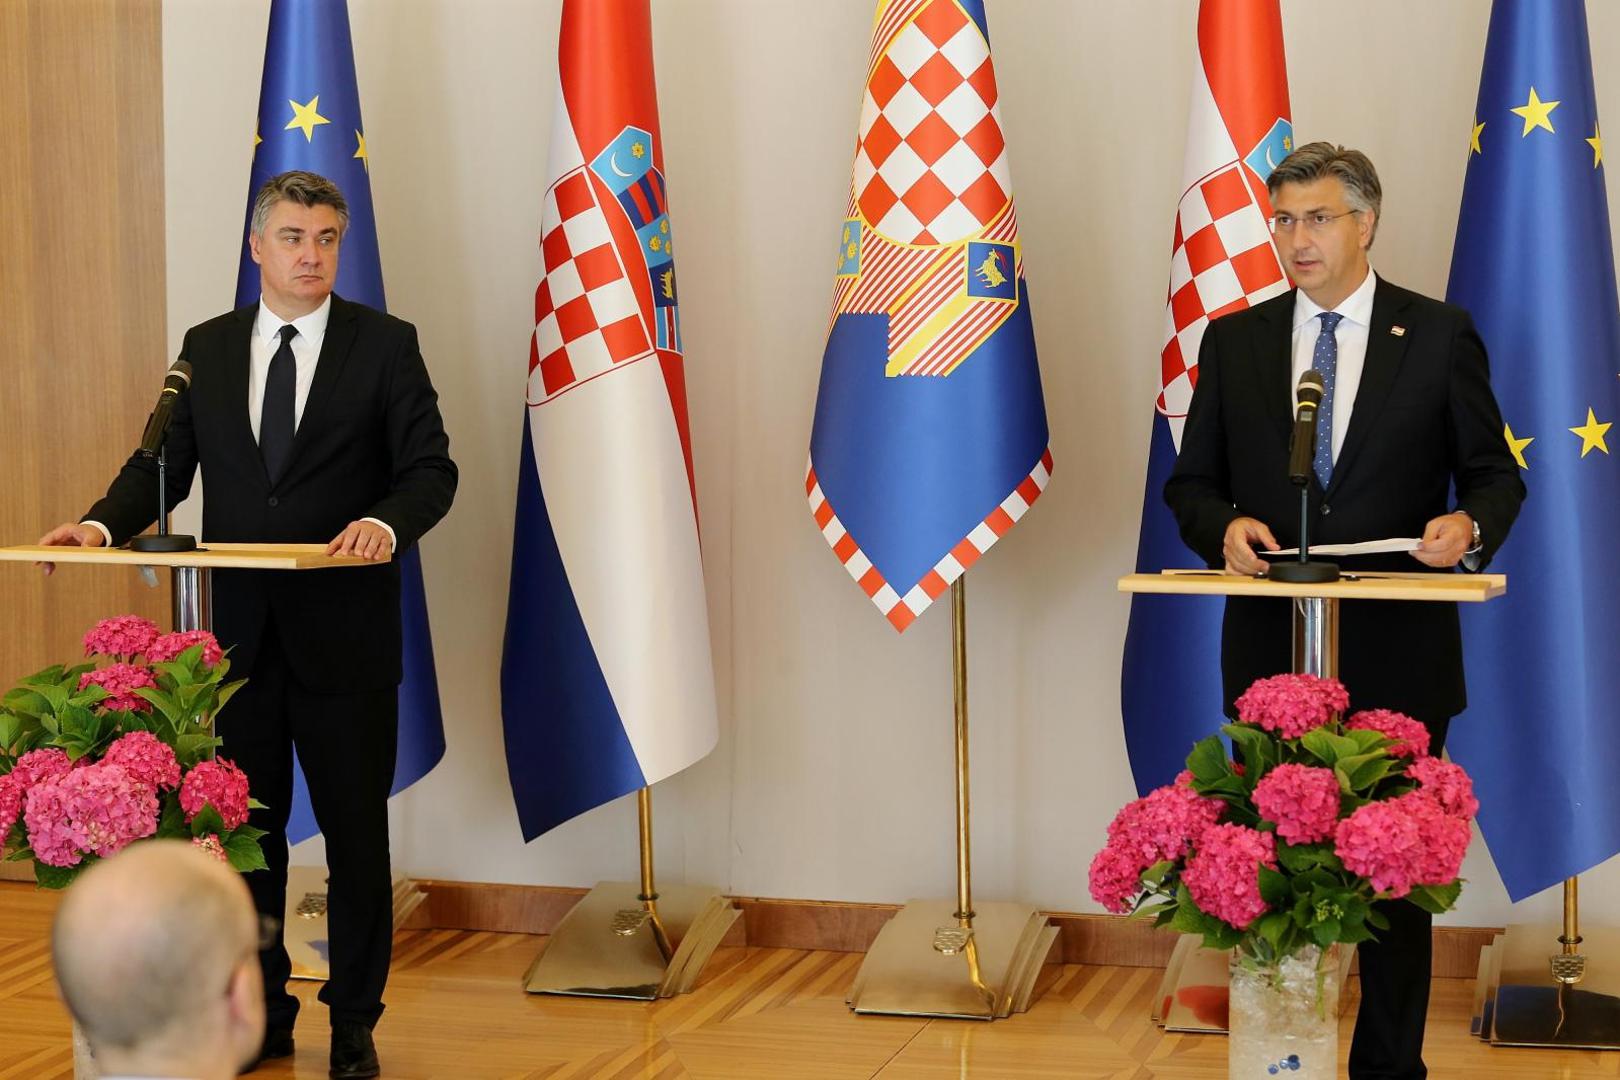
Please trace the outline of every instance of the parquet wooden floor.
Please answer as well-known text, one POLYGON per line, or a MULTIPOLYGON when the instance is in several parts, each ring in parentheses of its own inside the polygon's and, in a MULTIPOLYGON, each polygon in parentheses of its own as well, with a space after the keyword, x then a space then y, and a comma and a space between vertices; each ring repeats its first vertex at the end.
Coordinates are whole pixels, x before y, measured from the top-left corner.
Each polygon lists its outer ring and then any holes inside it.
MULTIPOLYGON (((1160 973, 1146 968, 1071 966, 1049 969, 1035 1007, 1026 1014, 992 1024, 853 1016, 843 998, 861 960, 859 954, 741 948, 716 958, 695 994, 651 1004, 526 995, 519 982, 541 939, 523 935, 418 930, 397 935, 388 1012, 377 1029, 385 1076, 402 1080, 898 1080, 1225 1080, 1225 1038, 1166 1035, 1151 1024, 1148 1007, 1160 973)), ((54 995, 46 937, 53 899, 26 886, 0 883, 0 1080, 71 1077, 68 1018, 54 995)), ((1620 1054, 1491 1049, 1467 1034, 1470 986, 1466 980, 1435 980, 1426 1054, 1434 1080, 1590 1080, 1620 1076, 1620 1054)), ((317 1080, 326 1076, 326 1021, 311 984, 297 984, 307 1007, 300 1020, 296 1058, 253 1074, 264 1080, 317 1080)), ((1352 1019, 1345 1018, 1341 1053, 1348 1044, 1352 1019)))

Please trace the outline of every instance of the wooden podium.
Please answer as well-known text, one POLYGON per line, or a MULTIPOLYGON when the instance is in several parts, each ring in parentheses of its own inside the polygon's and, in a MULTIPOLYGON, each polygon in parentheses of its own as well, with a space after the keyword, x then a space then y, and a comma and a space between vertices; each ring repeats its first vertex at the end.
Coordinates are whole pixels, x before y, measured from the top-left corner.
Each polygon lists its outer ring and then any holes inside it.
MULTIPOLYGON (((137 552, 122 548, 20 545, 0 548, 0 562, 124 565, 132 569, 166 567, 171 571, 174 629, 179 630, 212 630, 212 571, 216 569, 243 569, 273 571, 303 571, 377 565, 376 561, 353 556, 326 556, 326 544, 207 543, 194 550, 168 553, 137 552)), ((325 980, 329 972, 326 948, 325 871, 320 868, 292 867, 289 874, 288 902, 284 920, 286 945, 294 964, 294 978, 325 980)), ((396 874, 394 884, 396 923, 422 902, 424 895, 408 879, 396 874)))
POLYGON ((0 547, 0 561, 37 563, 126 565, 132 568, 165 567, 171 570, 174 630, 212 630, 212 570, 223 568, 286 571, 302 571, 337 567, 375 565, 374 561, 352 556, 327 556, 324 544, 267 544, 209 543, 191 551, 167 553, 131 551, 123 548, 20 545, 0 547))
MULTIPOLYGON (((1414 572, 1404 573, 1345 573, 1339 580, 1325 583, 1288 583, 1233 575, 1214 570, 1168 570, 1158 574, 1132 574, 1119 578, 1118 587, 1121 592, 1202 596, 1255 596, 1294 599, 1292 671, 1324 677, 1338 676, 1339 606, 1342 600, 1387 601, 1484 602, 1506 593, 1506 575, 1414 572)), ((1160 994, 1155 997, 1154 1021, 1170 1030, 1225 1032, 1226 953, 1207 957, 1196 936, 1184 935, 1176 944, 1160 994), (1218 997, 1222 1007, 1210 1007, 1218 997)), ((1347 974, 1352 950, 1345 950, 1343 963, 1347 974)))

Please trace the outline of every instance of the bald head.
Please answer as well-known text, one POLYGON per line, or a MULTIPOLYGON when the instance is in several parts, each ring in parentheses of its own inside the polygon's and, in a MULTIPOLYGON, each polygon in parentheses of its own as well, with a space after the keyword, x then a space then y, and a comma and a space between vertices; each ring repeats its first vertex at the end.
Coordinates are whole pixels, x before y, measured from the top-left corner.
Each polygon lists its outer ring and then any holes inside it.
POLYGON ((63 997, 98 1054, 127 1052, 200 1035, 197 1026, 216 1016, 224 1026, 228 1001, 249 969, 256 979, 257 920, 247 888, 237 873, 183 841, 140 842, 85 872, 66 893, 55 920, 52 937, 53 958, 63 997))

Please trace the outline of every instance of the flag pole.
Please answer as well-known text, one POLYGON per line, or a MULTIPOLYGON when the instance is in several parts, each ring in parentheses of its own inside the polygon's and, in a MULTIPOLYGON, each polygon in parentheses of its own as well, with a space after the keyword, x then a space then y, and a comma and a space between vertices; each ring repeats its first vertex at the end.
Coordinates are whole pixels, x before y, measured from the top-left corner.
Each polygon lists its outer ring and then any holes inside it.
POLYGON ((967 678, 967 636, 964 573, 951 584, 952 646, 955 763, 957 895, 954 904, 945 900, 911 900, 883 928, 870 948, 846 1001, 856 1013, 995 1019, 1028 1009, 1036 983, 1058 933, 1032 905, 999 901, 976 908, 972 898, 970 777, 967 678))
POLYGON ((974 915, 972 902, 967 673, 967 643, 965 597, 965 575, 961 575, 951 586, 952 598, 953 675, 955 730, 957 852, 957 885, 958 905, 955 916, 969 926, 974 915))
POLYGON ((674 956, 667 930, 657 911, 658 894, 654 878, 651 795, 650 787, 644 786, 637 792, 641 877, 641 891, 638 898, 642 903, 659 951, 667 962, 674 956))

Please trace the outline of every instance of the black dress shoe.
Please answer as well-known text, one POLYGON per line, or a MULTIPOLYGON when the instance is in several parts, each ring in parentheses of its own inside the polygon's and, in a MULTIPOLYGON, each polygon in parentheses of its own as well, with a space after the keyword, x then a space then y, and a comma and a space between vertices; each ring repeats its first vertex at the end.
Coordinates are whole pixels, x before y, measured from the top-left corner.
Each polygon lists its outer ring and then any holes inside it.
POLYGON ((293 1056, 295 1049, 293 1027, 268 1027, 256 1057, 239 1071, 239 1075, 253 1072, 266 1060, 279 1059, 293 1056))
POLYGON ((361 1023, 348 1021, 334 1023, 332 1032, 329 1075, 334 1080, 368 1080, 380 1076, 380 1067, 370 1028, 361 1023))

